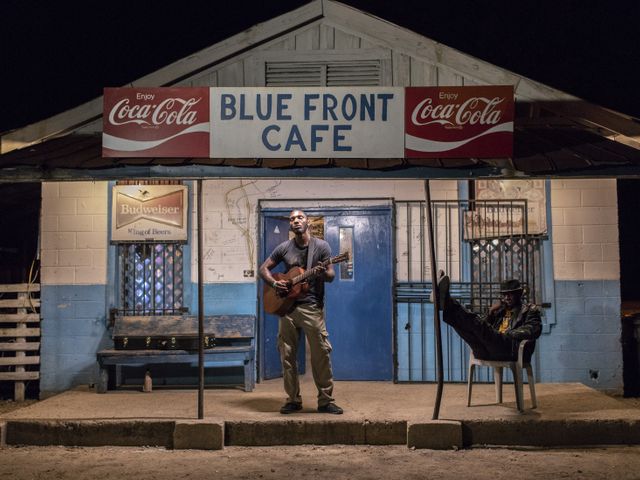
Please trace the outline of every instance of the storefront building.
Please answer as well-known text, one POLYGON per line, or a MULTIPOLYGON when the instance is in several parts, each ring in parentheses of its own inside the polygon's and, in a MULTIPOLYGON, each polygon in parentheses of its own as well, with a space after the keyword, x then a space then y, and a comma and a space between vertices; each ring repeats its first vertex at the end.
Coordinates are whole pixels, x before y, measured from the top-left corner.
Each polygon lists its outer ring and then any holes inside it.
MULTIPOLYGON (((417 158, 370 155, 357 158, 279 155, 261 158, 221 156, 170 157, 103 156, 103 98, 2 137, 1 169, 9 181, 42 181, 40 240, 42 323, 40 389, 43 395, 97 382, 96 353, 112 344, 109 319, 114 310, 197 312, 197 261, 203 262, 205 314, 254 314, 258 316, 257 378, 274 378, 281 372, 275 344, 276 320, 262 311, 257 268, 276 243, 288 237, 286 215, 293 208, 304 208, 312 219, 315 233, 324 237, 335 252, 349 250, 352 262, 338 267, 338 281, 327 287, 327 321, 333 347, 335 379, 425 382, 436 380, 428 238, 425 226, 425 178, 430 180, 437 266, 451 274, 455 294, 479 310, 491 302, 491 285, 513 275, 528 283, 530 298, 543 307, 544 330, 534 357, 536 375, 541 382, 581 382, 599 389, 622 387, 620 271, 616 176, 637 174, 640 161, 637 127, 630 119, 462 53, 340 3, 319 0, 231 38, 133 82, 133 87, 266 87, 346 88, 356 93, 379 87, 513 85, 516 100, 513 155, 509 158, 417 158), (157 197, 187 187, 185 241, 124 243, 114 240, 114 194, 133 184, 157 197), (197 259, 196 179, 203 179, 203 256, 197 259)), ((445 381, 465 381, 469 352, 454 332, 444 328, 445 381)))

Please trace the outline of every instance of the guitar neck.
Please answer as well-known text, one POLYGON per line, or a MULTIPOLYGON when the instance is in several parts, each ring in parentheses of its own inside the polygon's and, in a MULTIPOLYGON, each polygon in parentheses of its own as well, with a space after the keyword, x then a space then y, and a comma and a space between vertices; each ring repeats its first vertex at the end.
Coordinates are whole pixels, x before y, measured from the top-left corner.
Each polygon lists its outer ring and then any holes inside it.
MULTIPOLYGON (((291 284, 294 285, 303 282, 308 279, 317 275, 312 271, 314 270, 308 270, 301 274, 296 276, 292 279, 291 280, 291 284)), ((332 263, 332 259, 329 259, 319 264, 325 267, 332 263)))

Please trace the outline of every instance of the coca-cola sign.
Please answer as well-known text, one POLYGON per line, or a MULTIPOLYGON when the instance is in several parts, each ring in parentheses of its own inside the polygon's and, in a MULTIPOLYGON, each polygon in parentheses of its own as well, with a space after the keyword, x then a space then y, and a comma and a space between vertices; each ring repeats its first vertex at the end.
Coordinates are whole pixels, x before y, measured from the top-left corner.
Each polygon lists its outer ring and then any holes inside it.
POLYGON ((103 141, 103 157, 209 157, 210 125, 209 88, 104 88, 103 141))
POLYGON ((512 86, 468 86, 464 87, 421 87, 405 88, 405 156, 413 158, 473 158, 511 157, 513 152, 514 93, 512 86))
POLYGON ((468 86, 460 87, 214 87, 188 88, 104 88, 103 157, 278 158, 487 158, 512 156, 513 142, 514 95, 512 86, 468 86))

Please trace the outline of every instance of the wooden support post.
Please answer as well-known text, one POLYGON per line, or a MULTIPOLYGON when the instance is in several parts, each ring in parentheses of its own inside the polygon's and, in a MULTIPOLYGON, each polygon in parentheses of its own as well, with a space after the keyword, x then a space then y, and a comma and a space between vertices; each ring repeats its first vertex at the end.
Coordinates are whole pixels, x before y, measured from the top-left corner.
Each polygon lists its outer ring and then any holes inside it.
POLYGON ((436 363, 437 385, 436 396, 432 418, 434 420, 438 420, 443 388, 443 361, 442 344, 440 324, 440 300, 437 289, 437 284, 436 261, 432 212, 432 207, 429 180, 425 180, 426 214, 428 226, 430 253, 432 288, 434 292, 434 328, 436 348, 436 363))
POLYGON ((202 179, 197 179, 197 223, 198 245, 198 345, 198 367, 199 375, 198 398, 198 419, 204 419, 204 313, 203 284, 204 280, 203 265, 203 218, 202 195, 202 179))

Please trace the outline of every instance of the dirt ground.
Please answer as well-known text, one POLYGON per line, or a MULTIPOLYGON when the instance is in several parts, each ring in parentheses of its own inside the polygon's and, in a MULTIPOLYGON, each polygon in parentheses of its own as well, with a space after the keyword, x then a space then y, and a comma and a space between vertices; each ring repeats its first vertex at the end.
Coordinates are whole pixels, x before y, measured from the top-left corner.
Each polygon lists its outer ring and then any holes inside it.
MULTIPOLYGON (((129 477, 136 480, 153 479, 267 479, 322 478, 362 480, 367 479, 478 479, 482 480, 559 478, 584 479, 640 479, 640 446, 563 449, 537 449, 477 448, 452 451, 412 450, 404 446, 319 446, 308 445, 291 447, 226 447, 222 451, 168 450, 161 448, 113 447, 86 448, 76 447, 0 447, 0 479, 22 480, 31 479, 117 479, 129 477)), ((0 415, 38 402, 32 400, 21 404, 9 401, 0 401, 0 415)), ((640 408, 640 399, 623 399, 613 394, 629 408, 640 408)))
POLYGON ((22 402, 15 402, 11 400, 6 400, 2 399, 0 402, 0 417, 4 414, 20 408, 23 408, 38 402, 37 400, 26 400, 22 402))
POLYGON ((553 478, 600 479, 640 479, 640 447, 617 447, 582 449, 523 450, 486 448, 453 451, 412 450, 402 446, 339 446, 256 447, 228 447, 220 451, 170 450, 159 448, 108 447, 92 448, 48 447, 7 447, 0 450, 0 479, 24 480, 39 479, 104 479, 133 478, 137 480, 152 479, 265 479, 324 478, 361 480, 366 479, 462 479, 513 480, 553 478))

